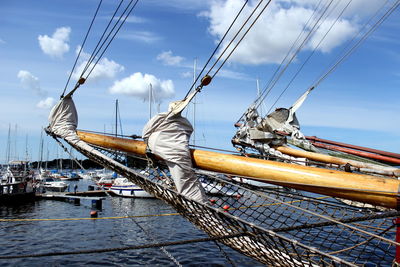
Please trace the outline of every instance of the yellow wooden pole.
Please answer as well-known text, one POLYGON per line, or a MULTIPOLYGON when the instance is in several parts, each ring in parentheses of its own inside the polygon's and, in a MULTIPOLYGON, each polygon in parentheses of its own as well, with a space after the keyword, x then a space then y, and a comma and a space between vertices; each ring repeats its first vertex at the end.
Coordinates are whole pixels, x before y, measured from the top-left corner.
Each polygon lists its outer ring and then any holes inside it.
POLYGON ((344 165, 349 164, 354 167, 358 168, 362 168, 374 170, 378 173, 385 174, 391 176, 395 176, 400 177, 400 172, 399 168, 382 166, 375 164, 361 162, 354 160, 340 158, 333 156, 327 155, 295 149, 285 146, 278 146, 273 148, 287 155, 305 158, 316 161, 327 163, 331 163, 339 165, 344 165))
MULTIPOLYGON (((344 172, 340 171, 291 164, 252 158, 201 150, 191 150, 192 157, 194 166, 201 169, 225 173, 233 175, 249 177, 261 181, 330 196, 343 198, 385 207, 397 209, 399 200, 398 195, 400 184, 400 180, 344 172)), ((79 131, 78 136, 87 143, 103 147, 141 155, 145 155, 146 146, 145 142, 79 131)))

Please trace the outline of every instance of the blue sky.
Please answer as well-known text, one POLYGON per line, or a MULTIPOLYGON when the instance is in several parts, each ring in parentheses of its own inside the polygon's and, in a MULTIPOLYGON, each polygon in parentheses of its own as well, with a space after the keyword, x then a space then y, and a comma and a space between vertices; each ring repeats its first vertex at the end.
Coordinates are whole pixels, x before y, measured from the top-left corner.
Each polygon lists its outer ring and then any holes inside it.
MULTIPOLYGON (((169 102, 183 98, 192 83, 194 60, 201 69, 244 1, 146 0, 139 3, 87 82, 74 95, 79 115, 79 128, 97 131, 113 131, 115 99, 119 100, 122 123, 124 134, 139 134, 149 117, 148 89, 151 82, 161 111, 165 111, 169 102)), ((8 128, 12 128, 11 152, 17 158, 24 158, 28 139, 28 157, 37 160, 41 127, 45 127, 50 109, 62 92, 76 57, 76 51, 81 44, 97 5, 98 0, 52 0, 30 1, 1 0, 0 5, 0 111, 0 162, 5 162, 8 128)), ((400 71, 399 10, 397 10, 367 40, 356 52, 314 90, 297 113, 304 134, 396 152, 400 151, 399 97, 400 71)), ((273 72, 297 36, 319 1, 281 0, 272 3, 210 85, 204 88, 196 100, 196 144, 231 149, 230 140, 235 131, 233 125, 256 97, 256 82, 258 78, 261 89, 265 87, 273 72)), ((313 82, 368 19, 384 2, 353 0, 303 70, 275 106, 289 107, 313 82)), ((268 109, 304 60, 316 45, 326 28, 348 1, 332 1, 332 11, 326 22, 299 54, 272 92, 265 104, 268 109)), ((119 1, 104 0, 77 67, 79 67, 95 46, 119 1)), ((49 137, 44 140, 51 159, 57 155, 57 146, 49 137)), ((250 1, 243 13, 248 14, 258 1, 250 1)), ((184 113, 193 121, 193 106, 184 113)), ((157 102, 153 107, 153 115, 157 109, 157 102)), ((77 80, 73 74, 73 81, 68 88, 77 80)))

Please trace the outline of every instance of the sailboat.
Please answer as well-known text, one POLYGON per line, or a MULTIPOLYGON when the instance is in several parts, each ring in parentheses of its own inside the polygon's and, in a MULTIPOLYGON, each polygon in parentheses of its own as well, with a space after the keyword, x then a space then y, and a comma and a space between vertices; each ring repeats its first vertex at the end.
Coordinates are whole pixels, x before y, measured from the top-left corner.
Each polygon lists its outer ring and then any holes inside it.
MULTIPOLYGON (((209 203, 200 202, 178 192, 174 186, 158 174, 169 172, 162 158, 149 155, 146 142, 128 137, 121 137, 77 129, 77 113, 72 96, 88 77, 83 75, 67 95, 62 94, 61 100, 52 110, 49 117, 50 122, 45 131, 56 139, 60 138, 87 157, 118 173, 154 196, 163 200, 212 238, 262 263, 272 266, 353 266, 366 264, 389 265, 399 256, 400 240, 395 240, 396 235, 393 222, 400 214, 398 169, 373 163, 358 163, 356 159, 349 160, 307 151, 295 156, 311 160, 296 164, 292 158, 297 151, 286 146, 289 134, 293 143, 301 147, 313 148, 299 130, 295 112, 313 88, 308 90, 290 109, 279 109, 264 118, 257 117, 256 108, 250 106, 234 138, 235 144, 241 147, 237 153, 225 153, 191 148, 190 154, 196 176, 224 186, 217 188, 222 192, 237 192, 234 198, 225 194, 209 203), (255 180, 294 189, 298 191, 268 190, 260 191, 243 184, 231 177, 255 180), (128 167, 113 158, 113 151, 134 155, 138 164, 134 167, 128 167), (366 204, 360 207, 346 204, 341 199, 366 204), (246 152, 248 148, 258 150, 258 154, 246 152), (153 172, 142 172, 147 168, 151 168, 153 172), (271 158, 272 152, 276 158, 271 158)), ((175 103, 170 112, 180 113, 201 89, 210 84, 214 77, 206 74, 196 86, 192 88, 183 100, 175 103)))
POLYGON ((24 202, 33 201, 35 198, 36 186, 36 182, 34 176, 33 170, 31 169, 30 164, 27 160, 11 160, 11 126, 9 126, 8 135, 6 160, 7 162, 5 170, 1 173, 0 178, 0 205, 5 204, 18 204, 24 202))

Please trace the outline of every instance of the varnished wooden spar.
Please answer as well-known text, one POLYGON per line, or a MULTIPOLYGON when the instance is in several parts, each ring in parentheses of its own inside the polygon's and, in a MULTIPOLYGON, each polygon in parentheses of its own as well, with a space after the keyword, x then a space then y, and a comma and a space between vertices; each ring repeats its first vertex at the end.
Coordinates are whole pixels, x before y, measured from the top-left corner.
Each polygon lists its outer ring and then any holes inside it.
POLYGON ((349 164, 354 167, 363 169, 377 170, 373 173, 377 173, 385 175, 392 176, 400 177, 400 169, 393 167, 389 167, 368 163, 347 159, 340 158, 328 155, 300 150, 291 148, 286 146, 280 146, 276 147, 273 147, 277 150, 285 154, 290 155, 296 157, 301 157, 316 161, 327 163, 331 163, 339 165, 344 165, 349 164))
MULTIPOLYGON (((256 180, 265 181, 273 184, 286 186, 297 189, 326 195, 348 199, 390 208, 398 209, 399 203, 398 193, 400 185, 400 181, 396 179, 390 179, 331 170, 270 161, 214 152, 199 150, 191 150, 194 166, 201 169, 231 174, 234 175, 251 177, 256 180)), ((97 134, 78 131, 78 136, 87 143, 102 147, 141 155, 145 154, 146 144, 141 141, 120 138, 97 134)))

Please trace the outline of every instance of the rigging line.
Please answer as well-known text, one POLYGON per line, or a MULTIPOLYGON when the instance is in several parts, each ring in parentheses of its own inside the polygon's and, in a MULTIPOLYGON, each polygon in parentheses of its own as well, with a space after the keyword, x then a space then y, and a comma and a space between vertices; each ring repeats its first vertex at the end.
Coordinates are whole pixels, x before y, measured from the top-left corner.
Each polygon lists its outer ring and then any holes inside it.
MULTIPOLYGON (((213 79, 216 75, 224 65, 229 58, 233 53, 244 38, 248 33, 258 19, 265 10, 268 7, 272 0, 269 0, 252 23, 239 40, 237 44, 236 44, 228 55, 224 60, 222 63, 212 76, 213 79)), ((210 73, 213 68, 217 63, 222 56, 222 53, 221 55, 215 63, 213 67, 208 71, 207 75, 210 73)))
POLYGON ((100 0, 100 1, 93 17, 87 32, 84 38, 84 40, 77 56, 75 60, 74 64, 70 73, 67 81, 63 91, 60 98, 63 98, 68 85, 71 78, 73 72, 76 66, 78 60, 85 44, 88 36, 93 24, 95 19, 97 15, 103 0, 100 0))
MULTIPOLYGON (((217 59, 206 74, 207 76, 217 64, 234 41, 239 35, 249 21, 260 6, 262 4, 263 0, 261 0, 258 4, 253 10, 246 20, 242 25, 235 35, 231 40, 217 59)), ((226 58, 220 67, 212 77, 214 77, 219 70, 225 63, 226 61, 237 47, 239 44, 247 34, 259 17, 263 12, 272 0, 269 0, 262 10, 252 23, 247 30, 243 35, 236 45, 232 50, 228 56, 226 58)))
MULTIPOLYGON (((315 23, 305 38, 297 49, 294 53, 290 59, 286 64, 284 68, 281 70, 279 74, 270 87, 272 89, 276 84, 283 74, 287 69, 297 55, 300 51, 305 45, 310 38, 314 33, 317 26, 321 20, 324 16, 327 11, 330 7, 333 1, 334 0, 330 0, 329 4, 328 4, 315 23)), ((261 98, 260 97, 260 104, 265 99, 267 95, 266 95, 261 98)))
MULTIPOLYGON (((271 90, 270 86, 272 82, 275 78, 278 73, 278 72, 282 67, 284 63, 287 59, 294 49, 296 45, 300 40, 300 39, 304 34, 305 33, 308 26, 312 20, 316 15, 320 5, 321 4, 323 0, 320 0, 317 5, 313 12, 313 13, 309 18, 305 25, 304 25, 302 30, 299 34, 289 50, 286 54, 284 58, 274 72, 267 84, 263 90, 260 95, 259 94, 255 100, 254 100, 252 105, 256 106, 256 105, 259 100, 264 94, 268 95, 271 90)), ((245 111, 237 121, 238 122, 243 119, 243 116, 244 118, 246 112, 245 111)))
POLYGON ((0 222, 20 222, 47 221, 68 221, 89 220, 110 220, 117 219, 138 218, 158 217, 169 216, 174 216, 181 215, 178 213, 161 213, 163 214, 158 214, 138 215, 123 216, 105 217, 97 217, 99 218, 92 217, 72 218, 52 218, 32 219, 0 219, 0 222))
MULTIPOLYGON (((340 53, 337 54, 341 55, 339 54, 343 55, 348 50, 351 45, 361 34, 370 24, 370 23, 374 18, 378 16, 379 12, 380 13, 390 0, 386 0, 386 1, 364 24, 357 33, 358 34, 354 34, 353 38, 347 42, 346 46, 342 49, 340 53)), ((311 84, 315 84, 316 83, 318 79, 317 79, 311 84)), ((334 60, 331 64, 332 65, 334 64, 334 60)), ((321 73, 320 78, 322 75, 321 73)))
MULTIPOLYGON (((102 34, 102 35, 97 43, 95 48, 94 48, 88 61, 80 76, 81 77, 82 77, 84 73, 92 62, 96 56, 98 52, 97 50, 105 35, 114 18, 121 6, 124 1, 125 0, 121 0, 109 22, 102 34)), ((113 28, 104 40, 103 43, 100 47, 99 50, 101 50, 102 46, 103 46, 105 41, 108 39, 109 35, 113 30, 113 28)), ((120 19, 120 17, 117 21, 117 24, 120 19)))
POLYGON ((237 233, 223 236, 211 237, 186 240, 177 241, 163 242, 153 244, 149 244, 132 246, 111 248, 101 249, 81 250, 75 251, 65 251, 44 253, 32 254, 18 255, 14 255, 0 256, 0 259, 15 259, 20 258, 41 257, 59 256, 66 255, 89 254, 96 253, 101 253, 118 251, 131 250, 135 250, 147 248, 155 248, 163 246, 170 246, 190 244, 203 242, 207 242, 217 240, 222 240, 240 237, 248 235, 244 233, 237 233))
MULTIPOLYGON (((80 76, 81 77, 77 82, 74 87, 68 94, 68 96, 70 96, 78 89, 81 84, 83 84, 95 67, 103 55, 115 36, 115 35, 118 31, 115 33, 113 37, 109 42, 107 46, 103 51, 101 55, 93 66, 90 72, 85 79, 83 76, 84 74, 93 62, 93 61, 102 48, 104 44, 105 44, 118 23, 121 21, 121 17, 120 17, 114 25, 114 26, 110 31, 107 36, 103 41, 103 42, 99 49, 94 53, 96 49, 93 51, 85 67, 80 76)), ((121 0, 120 4, 119 5, 114 13, 112 18, 109 22, 109 25, 108 25, 103 33, 101 38, 98 43, 96 47, 97 48, 107 30, 115 15, 119 9, 120 6, 124 0, 121 0)), ((133 1, 134 0, 131 0, 131 1, 126 8, 122 15, 120 15, 123 16, 133 1)), ((125 19, 122 23, 120 27, 121 27, 123 23, 125 22, 126 18, 125 19)), ((136 6, 136 4, 138 0, 137 0, 135 4, 136 6)))
MULTIPOLYGON (((303 69, 310 59, 315 53, 320 46, 321 44, 337 22, 341 17, 352 1, 353 0, 349 0, 347 4, 342 10, 321 39, 317 45, 309 55, 300 67, 284 89, 275 101, 271 106, 267 113, 271 113, 270 112, 280 99, 290 86, 300 73, 303 69)), ((327 16, 326 18, 328 18, 336 8, 341 1, 338 1, 336 5, 327 16)), ((321 23, 319 27, 323 24, 321 23)))
POLYGON ((358 232, 378 239, 379 240, 384 241, 388 243, 396 246, 400 246, 400 243, 378 235, 364 230, 346 223, 341 222, 341 221, 329 216, 316 213, 307 209, 284 202, 280 201, 269 196, 265 194, 263 194, 266 198, 280 202, 284 205, 286 205, 295 209, 300 210, 305 213, 311 214, 312 215, 326 220, 342 226, 345 228, 348 228, 358 232))
POLYGON ((374 32, 388 17, 394 12, 399 5, 400 4, 400 0, 397 0, 393 5, 369 30, 365 34, 354 46, 337 61, 320 79, 315 83, 315 87, 317 86, 331 73, 345 60, 368 38, 370 34, 374 32))
MULTIPOLYGON (((132 215, 131 217, 125 209, 122 210, 126 215, 128 217, 145 233, 150 240, 154 242, 156 241, 149 232, 140 225, 133 217, 132 215)), ((164 246, 160 246, 159 249, 169 258, 178 266, 182 267, 182 266, 178 260, 168 251, 166 250, 164 246)))
POLYGON ((65 152, 69 154, 73 161, 75 161, 79 166, 82 170, 86 170, 78 160, 74 157, 70 151, 68 151, 68 149, 64 146, 60 140, 58 140, 58 138, 54 136, 53 138, 54 138, 59 145, 63 148, 65 152))
MULTIPOLYGON (((139 0, 136 0, 134 4, 126 15, 124 19, 116 31, 107 45, 103 51, 100 55, 98 59, 95 63, 94 65, 86 77, 86 79, 88 78, 94 69, 95 67, 106 51, 111 43, 114 39, 116 35, 119 31, 124 23, 131 13, 136 6, 139 0)), ((129 3, 131 4, 133 1, 133 0, 129 3)))
MULTIPOLYGON (((351 250, 355 248, 365 244, 373 240, 374 238, 375 237, 370 237, 370 238, 359 243, 354 245, 354 246, 349 247, 339 250, 331 252, 328 252, 329 256, 330 255, 336 254, 351 250)), ((395 225, 393 224, 379 233, 378 233, 380 236, 384 234, 389 231, 397 225, 395 225)), ((379 246, 378 248, 380 248, 379 246)))
MULTIPOLYGON (((231 29, 239 16, 248 2, 248 0, 246 0, 242 7, 241 8, 227 30, 222 38, 210 56, 203 68, 197 76, 195 80, 187 93, 185 97, 186 98, 197 82, 201 75, 204 71, 207 66, 213 57, 231 29)), ((262 3, 263 0, 261 0, 262 3)))
MULTIPOLYGON (((209 58, 205 66, 204 66, 202 70, 197 77, 192 86, 188 91, 184 99, 186 99, 189 95, 191 91, 191 90, 196 83, 199 78, 204 71, 206 67, 214 55, 232 27, 243 10, 246 5, 248 1, 246 1, 238 13, 228 29, 225 33, 223 37, 220 41, 216 48, 214 50, 212 54, 209 58)), ((258 4, 249 17, 246 21, 242 26, 238 33, 236 34, 234 38, 235 38, 250 18, 258 7, 265 0, 260 0, 259 4, 258 4)), ((172 110, 170 110, 167 115, 166 117, 161 120, 159 125, 172 113, 172 110)), ((200 86, 195 89, 199 91, 202 87, 202 83, 200 86)), ((155 131, 159 126, 155 127, 151 132, 151 133, 155 131)), ((218 61, 221 56, 215 61, 218 62, 218 61)), ((208 74, 210 71, 206 73, 208 74)), ((146 144, 147 146, 147 141, 146 144)))

